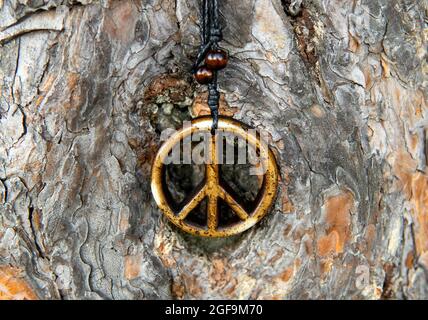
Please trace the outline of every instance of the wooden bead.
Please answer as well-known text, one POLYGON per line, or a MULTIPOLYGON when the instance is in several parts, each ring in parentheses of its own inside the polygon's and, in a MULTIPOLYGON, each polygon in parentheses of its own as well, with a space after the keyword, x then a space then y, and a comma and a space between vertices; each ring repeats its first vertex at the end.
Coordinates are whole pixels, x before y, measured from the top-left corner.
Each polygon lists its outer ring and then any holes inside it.
POLYGON ((194 75, 195 78, 198 83, 202 84, 206 84, 210 83, 213 79, 213 71, 205 66, 201 66, 203 67, 199 67, 194 75))
POLYGON ((228 62, 228 56, 225 50, 217 49, 215 50, 210 50, 207 54, 205 59, 205 63, 207 67, 213 70, 219 70, 225 68, 228 62))

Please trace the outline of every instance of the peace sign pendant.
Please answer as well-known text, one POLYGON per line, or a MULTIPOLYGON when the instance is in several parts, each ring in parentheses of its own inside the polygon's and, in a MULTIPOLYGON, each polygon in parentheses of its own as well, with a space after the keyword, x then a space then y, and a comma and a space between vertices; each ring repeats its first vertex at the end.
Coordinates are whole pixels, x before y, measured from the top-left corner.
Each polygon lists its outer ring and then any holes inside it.
POLYGON ((269 148, 267 143, 263 143, 261 137, 242 123, 230 118, 220 117, 215 135, 211 134, 214 119, 210 117, 202 117, 192 121, 190 125, 174 133, 160 148, 155 158, 152 168, 151 188, 154 199, 158 206, 169 220, 175 225, 186 232, 194 235, 206 237, 226 237, 238 234, 252 227, 266 215, 275 199, 278 183, 278 170, 273 152, 269 148), (224 135, 231 135, 236 136, 254 149, 259 158, 258 167, 259 171, 258 175, 262 178, 261 187, 258 193, 255 204, 251 210, 245 210, 239 200, 229 192, 227 187, 221 183, 219 166, 222 164, 223 154, 222 144, 224 135), (180 144, 196 134, 205 134, 206 153, 205 162, 205 175, 204 180, 200 187, 195 190, 189 200, 177 209, 171 202, 171 198, 165 185, 165 164, 174 150, 180 150, 180 144), (207 200, 206 225, 200 225, 187 220, 187 216, 205 199, 207 200), (235 222, 225 226, 219 226, 219 219, 222 213, 219 209, 219 200, 226 204, 239 219, 235 222))

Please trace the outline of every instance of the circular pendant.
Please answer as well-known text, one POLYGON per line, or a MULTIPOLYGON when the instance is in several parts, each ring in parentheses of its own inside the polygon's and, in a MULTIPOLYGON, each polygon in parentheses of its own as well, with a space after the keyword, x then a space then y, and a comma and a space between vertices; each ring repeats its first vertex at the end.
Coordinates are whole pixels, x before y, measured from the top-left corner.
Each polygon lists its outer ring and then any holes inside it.
POLYGON ((278 183, 278 170, 273 152, 269 149, 268 144, 263 142, 259 135, 242 123, 230 118, 220 117, 218 123, 218 128, 215 135, 210 134, 213 121, 212 117, 201 117, 192 121, 190 126, 185 127, 173 134, 160 148, 155 158, 152 168, 151 188, 153 196, 158 206, 172 223, 181 229, 191 234, 206 237, 226 237, 238 234, 252 227, 266 215, 275 199, 278 183), (244 141, 255 150, 259 158, 259 169, 263 169, 257 174, 262 178, 261 188, 258 192, 257 199, 251 210, 245 210, 238 200, 228 192, 226 187, 222 183, 220 177, 219 162, 222 138, 222 134, 230 134, 236 136, 244 141), (176 209, 172 203, 165 184, 165 162, 175 147, 193 135, 206 133, 207 156, 205 163, 205 178, 200 187, 192 193, 192 197, 180 208, 176 209), (207 199, 207 224, 203 226, 186 221, 186 217, 205 199, 207 199), (218 203, 220 199, 232 209, 234 214, 239 217, 238 221, 226 226, 219 226, 219 218, 221 214, 218 203))

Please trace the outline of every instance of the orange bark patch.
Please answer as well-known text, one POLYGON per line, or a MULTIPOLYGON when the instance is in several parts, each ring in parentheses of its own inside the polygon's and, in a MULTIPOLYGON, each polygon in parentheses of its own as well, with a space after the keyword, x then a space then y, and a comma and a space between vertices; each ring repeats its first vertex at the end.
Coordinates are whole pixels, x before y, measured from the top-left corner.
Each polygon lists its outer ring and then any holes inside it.
POLYGON ((411 200, 416 210, 412 213, 415 217, 417 222, 415 230, 416 249, 419 254, 422 254, 428 252, 428 176, 422 173, 418 172, 412 176, 412 182, 411 187, 412 193, 411 200))
POLYGON ((411 157, 409 153, 405 152, 400 152, 395 156, 394 167, 394 174, 398 177, 399 181, 399 186, 405 195, 408 201, 411 196, 412 182, 412 175, 416 172, 417 164, 415 160, 411 157))
POLYGON ((325 203, 324 210, 327 227, 327 235, 320 238, 318 242, 318 254, 321 256, 326 256, 332 254, 343 253, 346 242, 349 238, 351 219, 351 211, 354 205, 354 200, 353 195, 349 192, 343 192, 343 193, 328 198, 325 203))
POLYGON ((228 296, 232 296, 235 292, 238 282, 237 279, 232 279, 225 291, 228 296))
POLYGON ((125 278, 129 280, 136 279, 134 278, 140 277, 142 256, 140 255, 135 255, 133 256, 125 256, 124 265, 124 270, 125 278))
POLYGON ((72 92, 76 87, 79 81, 79 74, 75 73, 68 73, 67 76, 67 87, 71 89, 72 92))
POLYGON ((428 175, 417 171, 417 165, 415 160, 406 152, 401 152, 396 156, 394 164, 394 172, 399 180, 399 186, 407 199, 413 206, 412 215, 415 221, 415 230, 416 250, 418 255, 422 255, 428 251, 428 175))
POLYGON ((284 193, 282 197, 282 213, 290 213, 294 211, 294 207, 291 201, 286 193, 284 193))
POLYGON ((406 257, 405 264, 408 269, 412 268, 414 263, 414 254, 411 250, 407 255, 406 257))
POLYGON ((323 118, 325 115, 325 111, 318 105, 313 105, 310 109, 313 115, 318 118, 323 118))
POLYGON ((371 88, 373 86, 372 71, 372 67, 370 65, 366 65, 363 69, 363 71, 365 78, 365 88, 371 88))
POLYGON ((191 295, 193 297, 199 297, 202 293, 202 289, 199 284, 196 277, 194 276, 190 276, 184 275, 183 278, 185 286, 185 291, 191 295))
POLYGON ((280 250, 277 250, 277 251, 273 257, 271 258, 270 259, 268 263, 271 265, 278 261, 282 256, 283 256, 284 252, 281 248, 280 250))
POLYGON ((48 75, 47 75, 46 79, 39 88, 39 89, 41 92, 45 92, 49 91, 52 87, 53 84, 55 80, 57 75, 55 74, 50 74, 48 75))
POLYGON ((323 276, 324 279, 325 275, 331 271, 333 266, 333 262, 332 259, 326 259, 322 261, 321 261, 320 265, 321 269, 321 272, 323 276))
POLYGON ((301 264, 301 260, 298 258, 297 258, 292 265, 288 267, 280 273, 276 278, 283 282, 289 282, 295 274, 296 270, 297 270, 300 268, 301 264))
POLYGON ((36 98, 35 106, 38 107, 39 107, 42 102, 43 101, 45 97, 44 95, 41 95, 36 98))
POLYGON ((280 279, 284 282, 288 282, 292 276, 294 272, 294 268, 292 266, 287 268, 280 274, 280 279))
POLYGON ((66 77, 67 86, 69 94, 69 99, 63 103, 64 108, 67 109, 78 109, 80 108, 82 104, 82 100, 81 89, 79 86, 80 82, 80 75, 76 73, 68 73, 66 77))
POLYGON ((10 267, 0 267, 0 300, 36 300, 38 299, 36 295, 28 283, 25 281, 24 276, 21 269, 10 267))
POLYGON ((340 249, 338 246, 339 240, 339 236, 337 232, 333 231, 326 236, 320 238, 318 242, 318 254, 321 256, 326 256, 330 254, 331 253, 338 253, 340 249))
POLYGON ((357 52, 360 47, 360 44, 357 38, 356 38, 351 35, 349 35, 349 50, 354 53, 357 52))
POLYGON ((41 211, 39 209, 35 209, 33 213, 32 220, 33 225, 36 231, 39 231, 41 227, 41 211))
MULTIPOLYGON (((288 195, 287 188, 290 182, 290 177, 289 172, 290 174, 290 170, 288 167, 284 167, 282 171, 283 175, 280 179, 281 188, 282 192, 281 196, 282 208, 282 213, 289 213, 294 211, 295 209, 293 204, 288 195)), ((263 177, 261 177, 262 179, 260 183, 260 187, 263 182, 263 177)))
POLYGON ((410 141, 409 141, 410 146, 409 146, 413 153, 415 153, 416 150, 418 146, 419 140, 419 139, 417 134, 411 134, 409 138, 410 141))
POLYGON ((366 247, 365 249, 367 253, 373 252, 372 251, 373 244, 376 238, 376 226, 373 224, 371 224, 367 226, 366 233, 365 232, 366 247))
POLYGON ((313 252, 313 245, 312 240, 310 240, 308 239, 304 241, 304 244, 305 250, 307 254, 307 255, 311 255, 313 252))
POLYGON ((35 106, 37 107, 41 106, 40 105, 44 99, 47 93, 51 88, 53 84, 55 79, 56 79, 56 75, 55 75, 49 74, 44 82, 40 85, 39 90, 40 94, 36 99, 35 106))
POLYGON ((127 43, 134 39, 134 34, 135 26, 138 16, 138 10, 134 5, 132 1, 119 1, 115 7, 110 10, 112 11, 107 11, 106 19, 104 21, 104 27, 106 31, 112 38, 120 41, 123 43, 127 43))
POLYGON ((382 55, 381 58, 382 73, 382 77, 385 78, 389 78, 390 76, 390 67, 389 63, 386 58, 382 55))
MULTIPOLYGON (((174 240, 170 238, 169 240, 166 235, 162 232, 157 234, 159 235, 155 238, 155 252, 161 261, 163 265, 167 268, 175 268, 177 264, 174 257, 172 250, 174 245, 174 240)), ((160 229, 161 231, 165 231, 165 226, 163 222, 161 222, 161 225, 160 229)))
POLYGON ((231 281, 231 272, 230 268, 226 265, 226 262, 221 259, 215 259, 212 264, 212 270, 211 270, 209 278, 212 288, 222 288, 231 281))
POLYGON ((415 116, 419 119, 423 117, 423 110, 427 108, 426 100, 424 94, 421 92, 423 91, 418 90, 414 96, 414 100, 412 104, 414 106, 415 112, 415 116))
POLYGON ((283 232, 284 237, 288 237, 292 228, 293 227, 289 224, 286 224, 283 232))
POLYGON ((174 282, 173 283, 171 289, 173 297, 177 299, 183 299, 185 294, 185 288, 183 284, 182 283, 174 282))

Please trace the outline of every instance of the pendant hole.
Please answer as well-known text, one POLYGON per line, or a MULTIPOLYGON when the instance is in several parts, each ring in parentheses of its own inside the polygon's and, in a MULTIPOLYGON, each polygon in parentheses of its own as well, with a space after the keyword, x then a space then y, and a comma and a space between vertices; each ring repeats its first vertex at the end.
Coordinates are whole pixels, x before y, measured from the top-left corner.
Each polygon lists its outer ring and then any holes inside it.
POLYGON ((230 207, 230 206, 221 199, 219 199, 219 204, 218 202, 219 207, 219 211, 220 213, 218 223, 218 228, 220 229, 232 226, 233 225, 238 224, 241 220, 230 207))
POLYGON ((224 140, 223 147, 223 163, 220 167, 221 186, 238 201, 247 212, 251 212, 254 208, 257 202, 259 194, 262 188, 263 182, 263 176, 256 175, 253 173, 254 167, 249 160, 250 149, 251 147, 240 138, 235 138, 233 142, 233 151, 234 149, 233 160, 229 155, 229 159, 227 159, 227 153, 226 149, 231 147, 230 144, 231 141, 224 140))
POLYGON ((175 164, 170 164, 165 166, 166 170, 165 178, 165 182, 166 190, 169 195, 171 200, 173 201, 174 207, 178 208, 181 203, 187 199, 189 195, 193 193, 204 180, 205 174, 205 165, 175 164))
POLYGON ((189 214, 184 220, 186 223, 197 226, 198 227, 203 229, 206 228, 207 224, 207 199, 205 198, 196 208, 192 210, 189 214))

